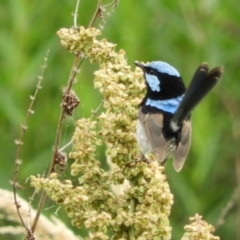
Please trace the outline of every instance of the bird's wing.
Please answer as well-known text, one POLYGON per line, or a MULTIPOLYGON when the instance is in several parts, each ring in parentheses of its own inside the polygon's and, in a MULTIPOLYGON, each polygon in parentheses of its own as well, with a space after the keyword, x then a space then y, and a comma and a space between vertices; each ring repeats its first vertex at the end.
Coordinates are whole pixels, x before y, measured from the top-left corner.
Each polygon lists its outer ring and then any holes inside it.
POLYGON ((191 143, 191 125, 190 120, 185 120, 183 123, 181 131, 181 137, 178 146, 175 151, 175 154, 174 158, 173 165, 176 171, 179 172, 182 168, 189 151, 191 143))
POLYGON ((147 138, 150 143, 153 150, 154 154, 158 158, 159 162, 163 162, 165 160, 166 156, 166 151, 167 143, 164 137, 162 132, 163 124, 163 116, 161 113, 147 114, 143 114, 140 107, 138 114, 139 121, 140 121, 144 129, 147 138))

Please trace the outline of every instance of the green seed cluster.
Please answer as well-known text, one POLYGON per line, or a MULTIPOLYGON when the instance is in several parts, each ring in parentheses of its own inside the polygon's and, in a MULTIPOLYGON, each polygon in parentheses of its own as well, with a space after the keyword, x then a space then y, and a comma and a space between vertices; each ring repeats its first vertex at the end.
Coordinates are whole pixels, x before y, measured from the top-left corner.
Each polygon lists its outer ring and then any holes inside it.
POLYGON ((197 214, 193 217, 190 217, 191 224, 190 225, 186 225, 184 228, 186 232, 181 239, 182 240, 193 240, 197 239, 206 240, 218 240, 221 238, 212 235, 212 232, 214 232, 214 230, 213 226, 202 220, 202 216, 201 216, 197 214))
POLYGON ((69 156, 73 161, 71 168, 71 174, 78 177, 78 184, 74 186, 70 180, 60 181, 56 173, 47 179, 40 177, 31 177, 31 183, 37 190, 44 189, 49 197, 65 208, 68 214, 72 219, 72 224, 80 228, 84 225, 89 232, 87 239, 137 239, 141 240, 156 239, 171 239, 171 229, 168 219, 173 201, 173 196, 170 191, 163 170, 165 169, 156 162, 148 164, 139 161, 139 152, 136 142, 135 134, 137 110, 143 96, 145 88, 141 70, 132 71, 126 60, 124 51, 115 52, 115 44, 110 43, 105 39, 100 40, 96 38, 101 32, 97 29, 92 28, 86 29, 81 27, 77 29, 60 29, 57 33, 60 38, 62 46, 71 52, 83 55, 92 62, 97 62, 100 67, 95 73, 94 86, 102 93, 104 111, 96 118, 82 118, 76 122, 76 127, 73 137, 73 148, 69 156), (101 167, 96 153, 97 147, 103 143, 107 145, 106 156, 112 167, 111 171, 104 171, 101 167), (123 182, 128 183, 118 191, 117 184, 122 184, 123 182))

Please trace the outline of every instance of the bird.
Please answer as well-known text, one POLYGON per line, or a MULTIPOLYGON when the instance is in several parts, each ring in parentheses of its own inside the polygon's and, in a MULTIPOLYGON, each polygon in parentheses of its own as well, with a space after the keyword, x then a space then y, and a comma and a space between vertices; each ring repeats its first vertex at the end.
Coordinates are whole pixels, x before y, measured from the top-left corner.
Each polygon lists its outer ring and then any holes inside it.
POLYGON ((204 62, 197 68, 187 89, 179 72, 174 67, 167 63, 162 61, 153 61, 145 64, 137 61, 133 63, 138 67, 142 69, 144 76, 146 87, 146 93, 139 106, 138 113, 136 134, 137 142, 139 146, 141 155, 140 159, 149 162, 156 159, 161 165, 165 164, 168 158, 173 158, 173 168, 178 172, 181 170, 187 157, 191 143, 191 112, 219 81, 223 73, 223 66, 216 67, 210 70, 207 62, 204 62))

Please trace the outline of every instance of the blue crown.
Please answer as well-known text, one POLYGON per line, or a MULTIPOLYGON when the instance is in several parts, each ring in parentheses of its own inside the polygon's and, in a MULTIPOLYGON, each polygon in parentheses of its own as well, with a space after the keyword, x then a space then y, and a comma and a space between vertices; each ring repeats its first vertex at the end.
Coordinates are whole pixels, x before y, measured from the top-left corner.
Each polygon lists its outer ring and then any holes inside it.
POLYGON ((180 73, 173 67, 167 63, 166 62, 158 61, 154 61, 149 63, 148 63, 144 66, 149 67, 155 69, 159 72, 162 73, 168 74, 173 76, 180 77, 180 73))

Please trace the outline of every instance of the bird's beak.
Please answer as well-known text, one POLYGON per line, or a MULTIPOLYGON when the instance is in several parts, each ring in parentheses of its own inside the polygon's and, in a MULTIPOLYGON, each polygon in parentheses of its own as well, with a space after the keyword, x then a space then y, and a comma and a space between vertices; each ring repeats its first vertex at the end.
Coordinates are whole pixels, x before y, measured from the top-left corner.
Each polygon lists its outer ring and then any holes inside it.
POLYGON ((145 66, 145 65, 138 62, 134 62, 134 64, 143 70, 144 70, 145 66))

